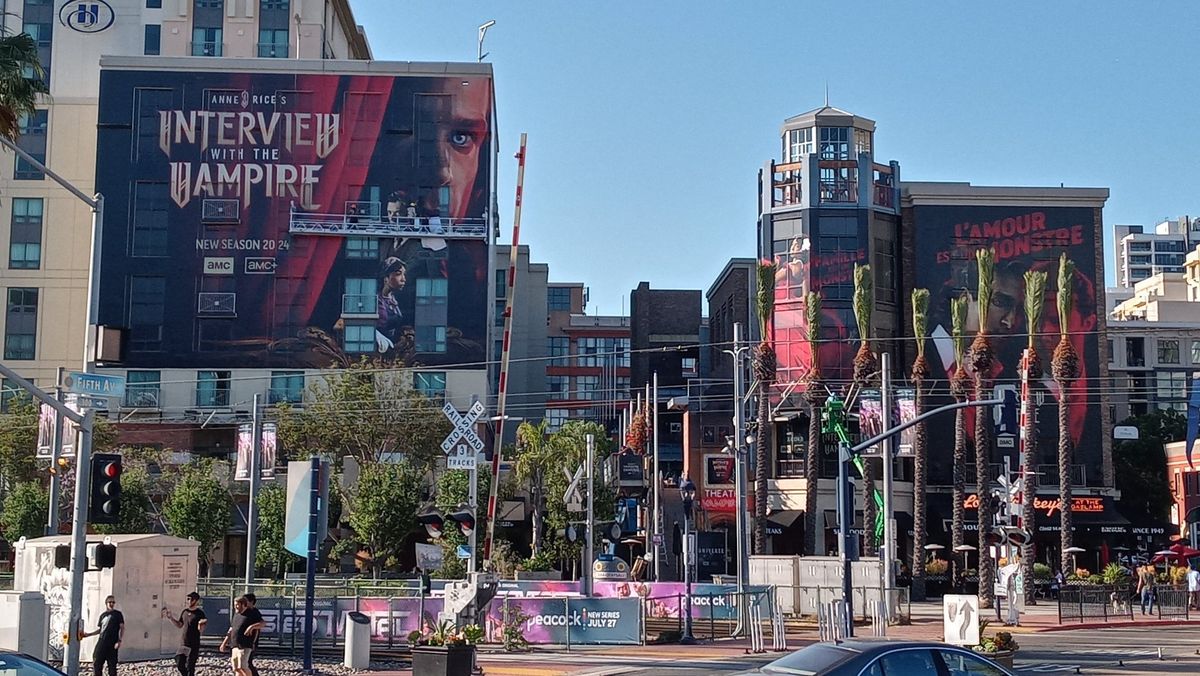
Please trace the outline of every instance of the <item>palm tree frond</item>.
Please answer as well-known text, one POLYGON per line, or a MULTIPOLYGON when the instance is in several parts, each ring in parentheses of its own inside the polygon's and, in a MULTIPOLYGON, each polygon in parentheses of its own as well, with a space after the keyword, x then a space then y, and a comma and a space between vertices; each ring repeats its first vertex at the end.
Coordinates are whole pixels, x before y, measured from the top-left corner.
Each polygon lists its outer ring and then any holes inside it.
POLYGON ((1073 304, 1073 278, 1075 270, 1075 265, 1064 252, 1060 258, 1060 263, 1058 276, 1057 303, 1059 315, 1059 326, 1060 336, 1065 337, 1069 331, 1069 320, 1073 304))
POLYGON ((918 360, 924 358, 926 342, 928 335, 928 311, 930 295, 928 289, 913 289, 911 296, 914 336, 916 340, 916 350, 918 360))
POLYGON ((1035 337, 1040 331, 1041 318, 1044 310, 1045 295, 1048 273, 1041 271, 1028 270, 1024 273, 1025 291, 1024 304, 1028 328, 1029 347, 1034 348, 1035 337))
POLYGON ((951 330, 954 347, 956 368, 961 369, 965 353, 965 332, 969 303, 969 296, 965 293, 958 297, 951 299, 951 330))
POLYGON ((976 253, 978 272, 978 292, 977 296, 980 333, 986 333, 987 317, 990 304, 994 282, 995 260, 994 248, 978 249, 976 253))
POLYGON ((757 263, 756 309, 759 321, 760 334, 765 341, 774 308, 777 264, 773 262, 764 260, 757 263))
POLYGON ((853 296, 853 308, 861 342, 865 344, 869 339, 873 299, 873 282, 870 265, 863 265, 855 264, 853 274, 854 291, 853 296))

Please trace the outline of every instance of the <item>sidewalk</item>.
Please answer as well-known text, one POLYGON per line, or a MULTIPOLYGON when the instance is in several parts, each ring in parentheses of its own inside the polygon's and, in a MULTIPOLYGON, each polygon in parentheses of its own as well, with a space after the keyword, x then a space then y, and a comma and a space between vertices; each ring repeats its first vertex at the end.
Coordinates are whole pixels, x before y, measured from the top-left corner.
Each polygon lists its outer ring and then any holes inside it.
MULTIPOLYGON (((1044 601, 1038 605, 1026 607, 1020 618, 1020 626, 1002 628, 1014 634, 1065 631, 1111 627, 1121 628, 1138 627, 1171 626, 1200 623, 1200 613, 1190 620, 1178 619, 1159 619, 1148 616, 1140 616, 1136 608, 1133 620, 1117 620, 1081 622, 1074 621, 1059 622, 1057 601, 1044 601)), ((942 640, 943 628, 941 600, 911 603, 912 624, 888 627, 888 636, 918 640, 942 640)), ((981 610, 981 619, 990 623, 989 630, 1001 629, 1003 620, 997 620, 994 609, 981 610)))

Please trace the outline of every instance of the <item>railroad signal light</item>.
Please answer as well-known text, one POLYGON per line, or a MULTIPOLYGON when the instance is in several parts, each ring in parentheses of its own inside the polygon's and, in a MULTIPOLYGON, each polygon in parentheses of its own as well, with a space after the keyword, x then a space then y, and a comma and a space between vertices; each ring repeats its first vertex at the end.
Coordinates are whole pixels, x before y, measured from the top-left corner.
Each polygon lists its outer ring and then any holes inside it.
POLYGON ((90 498, 89 521, 94 524, 116 524, 119 520, 121 501, 121 478, 123 471, 122 456, 118 454, 97 454, 92 457, 91 464, 92 473, 90 498))

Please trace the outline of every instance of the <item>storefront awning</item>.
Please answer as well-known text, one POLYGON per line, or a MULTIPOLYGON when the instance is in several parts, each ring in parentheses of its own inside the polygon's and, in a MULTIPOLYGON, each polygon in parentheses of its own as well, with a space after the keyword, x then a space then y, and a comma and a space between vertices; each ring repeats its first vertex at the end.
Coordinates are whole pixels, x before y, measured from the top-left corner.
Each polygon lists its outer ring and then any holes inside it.
POLYGON ((766 525, 766 531, 768 536, 782 536, 788 529, 793 527, 796 523, 805 513, 801 510, 782 510, 771 513, 768 517, 766 525))
MULTIPOLYGON (((1112 497, 1078 496, 1073 500, 1072 517, 1074 532, 1101 535, 1124 535, 1132 532, 1131 522, 1118 511, 1112 497)), ((946 492, 927 495, 927 524, 931 541, 937 541, 938 536, 949 536, 952 530, 952 496, 946 492)), ((1049 497, 1038 497, 1035 502, 1035 524, 1038 533, 1051 533, 1060 531, 1059 500, 1049 497)), ((976 501, 973 494, 968 494, 964 514, 964 531, 978 532, 976 501)))

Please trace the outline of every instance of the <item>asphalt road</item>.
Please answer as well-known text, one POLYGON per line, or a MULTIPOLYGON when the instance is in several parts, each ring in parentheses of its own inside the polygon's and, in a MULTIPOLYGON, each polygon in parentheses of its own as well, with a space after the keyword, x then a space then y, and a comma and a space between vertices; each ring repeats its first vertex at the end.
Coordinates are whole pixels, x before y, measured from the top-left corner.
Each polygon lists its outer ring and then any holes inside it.
POLYGON ((1127 675, 1200 673, 1200 657, 1195 653, 1200 646, 1200 626, 1169 626, 1114 629, 1084 630, 1017 635, 1020 646, 1015 665, 1019 674, 1072 673, 1095 674, 1123 674, 1127 675), (1163 660, 1157 659, 1161 647, 1163 660))

